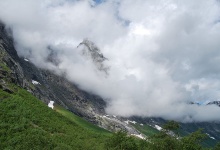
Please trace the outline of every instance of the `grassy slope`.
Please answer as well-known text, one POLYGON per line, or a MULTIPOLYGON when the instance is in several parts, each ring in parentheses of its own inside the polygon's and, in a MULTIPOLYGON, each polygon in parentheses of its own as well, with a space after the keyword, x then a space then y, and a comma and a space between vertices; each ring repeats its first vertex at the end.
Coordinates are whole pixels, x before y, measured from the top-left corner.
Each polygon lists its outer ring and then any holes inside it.
POLYGON ((57 111, 62 113, 60 114, 53 110, 49 108, 44 104, 26 91, 18 88, 16 94, 9 94, 5 92, 0 89, 0 147, 4 149, 70 149, 104 149, 104 144, 106 140, 110 134, 106 131, 97 127, 91 126, 91 130, 87 128, 91 125, 84 120, 81 120, 77 117, 62 109, 57 109, 57 111), (67 117, 63 117, 64 114, 67 117))
POLYGON ((112 135, 112 133, 104 129, 92 124, 92 123, 89 122, 76 115, 62 107, 58 105, 55 105, 54 110, 59 113, 61 114, 70 120, 74 122, 78 125, 91 131, 94 132, 107 135, 108 136, 112 135))
MULTIPOLYGON (((14 90, 16 94, 9 94, 5 92, 0 89, 0 149, 66 149, 80 149, 93 150, 105 149, 105 144, 111 135, 112 134, 89 123, 61 107, 57 106, 55 110, 50 109, 48 107, 25 90, 18 88, 14 90)), ((152 135, 157 132, 148 126, 141 126, 137 125, 136 127, 140 129, 147 135, 152 135)), ((135 143, 139 143, 138 139, 135 143)))
POLYGON ((148 125, 144 125, 142 126, 139 124, 132 124, 136 129, 147 136, 151 136, 158 133, 160 132, 156 129, 148 125))

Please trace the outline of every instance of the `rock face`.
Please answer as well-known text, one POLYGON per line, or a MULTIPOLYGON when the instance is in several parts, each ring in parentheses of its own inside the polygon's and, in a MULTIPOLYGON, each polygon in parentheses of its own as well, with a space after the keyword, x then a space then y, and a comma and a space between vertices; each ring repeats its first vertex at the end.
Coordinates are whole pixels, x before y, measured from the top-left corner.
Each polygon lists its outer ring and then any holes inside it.
POLYGON ((12 50, 14 49, 13 42, 12 38, 8 35, 8 33, 5 28, 3 24, 0 21, 0 87, 5 91, 11 93, 13 93, 13 89, 11 87, 10 83, 12 83, 16 84, 21 87, 29 87, 27 80, 24 77, 24 73, 22 68, 17 60, 19 60, 19 58, 16 51, 12 50))
POLYGON ((82 55, 83 55, 89 59, 91 59, 97 68, 97 69, 106 73, 107 76, 109 68, 109 67, 104 65, 104 62, 108 59, 106 58, 105 58, 98 47, 91 41, 87 39, 85 39, 78 45, 79 46, 77 47, 82 49, 82 55))
MULTIPOLYGON (((15 84, 25 89, 30 92, 41 100, 47 105, 50 101, 54 101, 57 104, 64 106, 65 108, 95 124, 100 126, 111 131, 115 131, 120 129, 125 130, 132 134, 133 133, 139 133, 131 126, 123 124, 120 120, 114 119, 104 118, 106 104, 104 100, 100 97, 96 95, 91 94, 80 89, 74 84, 65 79, 65 74, 59 76, 49 71, 38 68, 26 58, 19 58, 16 51, 14 47, 13 39, 10 35, 6 30, 4 25, 0 22, 0 87, 7 92, 14 93, 13 88, 10 87, 10 83, 15 84)), ((84 40, 78 47, 82 47, 82 54, 92 60, 99 70, 107 74, 108 67, 104 66, 104 61, 107 60, 100 51, 95 44, 88 40, 84 40)), ((51 47, 51 56, 50 54, 47 60, 55 64, 59 64, 59 60, 56 59, 56 54, 51 47)))
POLYGON ((220 107, 220 101, 213 101, 211 102, 210 102, 206 105, 216 105, 220 107))
POLYGON ((14 45, 12 37, 8 33, 2 23, 0 23, 0 49, 1 49, 0 53, 1 65, 0 69, 1 87, 8 91, 8 92, 12 92, 8 86, 7 88, 7 83, 6 78, 11 82, 20 86, 21 87, 26 89, 34 95, 46 103, 52 100, 61 105, 67 108, 73 112, 93 122, 95 122, 94 118, 95 114, 104 114, 105 103, 100 97, 85 92, 81 90, 75 85, 70 82, 64 78, 56 75, 49 71, 38 68, 28 60, 24 58, 19 58, 15 49, 13 45, 14 45))

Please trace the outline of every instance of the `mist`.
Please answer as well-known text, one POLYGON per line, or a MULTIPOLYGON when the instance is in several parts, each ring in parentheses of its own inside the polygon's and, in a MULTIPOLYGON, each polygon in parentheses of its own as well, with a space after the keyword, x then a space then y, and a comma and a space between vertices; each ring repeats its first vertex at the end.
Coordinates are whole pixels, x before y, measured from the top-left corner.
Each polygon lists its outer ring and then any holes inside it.
POLYGON ((134 115, 148 117, 161 117, 165 119, 171 119, 184 122, 201 121, 220 121, 220 108, 214 105, 205 106, 205 104, 211 101, 220 100, 220 29, 220 3, 216 0, 196 0, 192 1, 158 0, 107 0, 99 2, 91 0, 22 0, 18 1, 14 0, 0 0, 0 7, 5 9, 0 9, 0 18, 12 31, 16 49, 19 56, 26 58, 39 67, 50 70, 58 74, 65 73, 67 79, 76 84, 82 89, 94 94, 101 96, 107 103, 106 113, 128 117, 134 115), (81 49, 76 47, 86 38, 87 38, 95 43, 107 59, 103 64, 110 67, 107 77, 103 72, 99 71, 91 60, 81 55, 81 49), (51 48, 56 54, 56 58, 60 62, 57 64, 52 63, 47 59, 51 52, 51 48), (189 105, 189 102, 199 102, 202 106, 194 105, 189 105))

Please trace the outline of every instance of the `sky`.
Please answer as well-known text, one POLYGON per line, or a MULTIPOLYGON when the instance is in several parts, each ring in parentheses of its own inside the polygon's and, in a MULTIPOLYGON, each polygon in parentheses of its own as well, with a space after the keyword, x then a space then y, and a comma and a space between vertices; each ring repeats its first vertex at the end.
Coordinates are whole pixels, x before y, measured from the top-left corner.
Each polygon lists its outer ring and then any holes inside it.
POLYGON ((213 105, 205 106, 209 101, 220 100, 220 16, 220 2, 216 0, 134 0, 107 0, 103 1, 97 0, 18 0, 0 0, 0 8, 7 8, 0 10, 0 18, 8 27, 12 29, 16 49, 19 55, 28 59, 37 66, 42 68, 51 70, 57 74, 61 74, 65 73, 68 80, 76 84, 82 89, 101 96, 107 103, 106 113, 124 116, 126 117, 134 115, 148 117, 160 117, 184 122, 201 121, 213 121, 220 120, 220 108, 213 105), (108 77, 99 71, 91 61, 81 55, 81 51, 77 46, 86 38, 94 42, 109 61, 105 61, 105 65, 110 67, 108 77), (52 48, 55 52, 60 64, 53 64, 47 60, 52 48), (197 102, 205 105, 189 105, 188 102, 197 102))

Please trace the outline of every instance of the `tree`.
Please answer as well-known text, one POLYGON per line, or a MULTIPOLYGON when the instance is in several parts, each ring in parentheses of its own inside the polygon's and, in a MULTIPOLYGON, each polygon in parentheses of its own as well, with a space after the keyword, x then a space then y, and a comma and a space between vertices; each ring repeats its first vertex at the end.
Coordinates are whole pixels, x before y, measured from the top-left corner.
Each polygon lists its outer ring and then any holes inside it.
POLYGON ((200 129, 186 136, 181 139, 181 145, 183 146, 181 146, 183 150, 199 150, 203 149, 203 148, 201 144, 202 141, 207 138, 207 135, 203 133, 202 134, 202 129, 200 129))
POLYGON ((137 150, 138 148, 138 146, 136 142, 135 143, 135 138, 127 135, 127 133, 123 131, 119 131, 119 132, 114 133, 112 137, 108 139, 107 143, 106 144, 106 148, 109 150, 137 150))
POLYGON ((218 142, 214 148, 214 150, 220 150, 220 142, 218 142))
MULTIPOLYGON (((177 122, 173 121, 169 121, 168 123, 163 126, 163 130, 162 130, 158 133, 150 137, 146 140, 140 140, 130 136, 128 136, 126 132, 120 131, 116 133, 109 139, 108 140, 106 144, 106 149, 111 150, 201 150, 206 149, 200 144, 207 138, 206 134, 202 132, 202 128, 186 136, 182 137, 178 137, 173 134, 173 132, 178 130, 180 126, 177 122)), ((220 142, 215 146, 214 150, 220 150, 220 142)))
POLYGON ((169 130, 174 131, 179 129, 180 127, 179 123, 178 123, 174 121, 168 121, 163 127, 164 130, 169 130))

